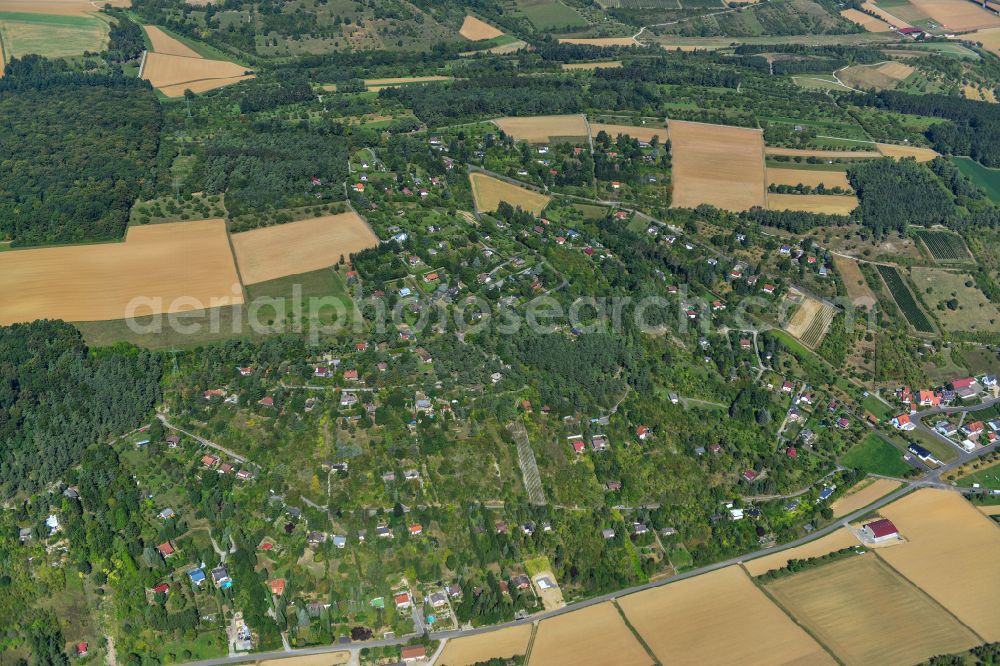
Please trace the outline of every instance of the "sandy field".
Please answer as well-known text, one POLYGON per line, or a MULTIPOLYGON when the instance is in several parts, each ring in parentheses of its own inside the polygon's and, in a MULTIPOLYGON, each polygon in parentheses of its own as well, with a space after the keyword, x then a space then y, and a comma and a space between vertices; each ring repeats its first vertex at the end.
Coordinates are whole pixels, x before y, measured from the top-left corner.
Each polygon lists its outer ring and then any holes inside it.
POLYGON ((519 187, 481 173, 470 173, 470 180, 477 209, 481 211, 490 212, 495 211, 501 201, 505 201, 514 206, 530 211, 536 215, 540 215, 549 202, 551 197, 523 188, 519 187))
POLYGON ((769 146, 764 149, 767 156, 813 157, 826 158, 832 159, 845 158, 855 159, 860 158, 877 158, 881 156, 877 151, 842 151, 786 148, 769 146))
POLYGON ((341 651, 332 653, 302 656, 266 660, 259 662, 259 666, 340 666, 349 662, 351 654, 349 651, 341 651))
POLYGON ((533 588, 536 594, 541 599, 544 610, 551 610, 564 607, 565 603, 563 597, 562 591, 557 582, 557 578, 551 570, 542 570, 532 577, 533 588), (538 584, 538 580, 542 578, 547 578, 556 585, 543 590, 538 584))
POLYGON ((57 318, 69 321, 123 320, 129 313, 129 304, 136 296, 160 300, 157 306, 144 301, 133 313, 137 315, 187 311, 243 303, 243 298, 223 219, 129 227, 125 242, 17 250, 0 253, 0 291, 18 296, 0 301, 0 324, 28 321, 40 318, 57 318))
POLYGON ((348 258, 349 254, 378 245, 378 239, 363 220, 355 213, 349 212, 282 224, 235 234, 231 238, 241 275, 245 284, 253 284, 285 276, 303 273, 331 266, 337 263, 341 256, 348 258))
POLYGON ((196 92, 202 92, 240 81, 253 76, 245 74, 247 68, 232 62, 168 55, 157 53, 148 53, 141 77, 150 81, 152 85, 168 96, 181 96, 184 89, 189 88, 196 92))
POLYGON ((821 184, 828 188, 839 186, 847 190, 852 189, 847 178, 846 171, 823 171, 802 169, 768 168, 767 173, 768 183, 778 185, 790 185, 794 186, 800 184, 815 187, 821 184))
POLYGON ((505 117, 492 121, 504 132, 517 140, 527 141, 531 143, 548 143, 555 137, 578 137, 584 140, 588 135, 587 123, 585 116, 581 114, 568 115, 539 116, 525 117, 505 117))
POLYGON ((678 121, 669 121, 674 178, 673 207, 694 208, 701 204, 710 204, 721 209, 740 211, 765 204, 764 157, 762 132, 752 129, 678 121))
POLYGON ((929 148, 879 143, 877 145, 881 154, 887 156, 897 158, 913 157, 919 162, 927 162, 939 156, 937 152, 929 148))
POLYGON ((850 557, 768 583, 766 588, 797 621, 803 624, 847 665, 886 664, 914 664, 937 654, 958 652, 979 644, 979 639, 938 604, 895 572, 872 553, 850 557))
POLYGON ((532 633, 533 625, 526 624, 468 637, 449 640, 437 662, 437 666, 468 666, 495 658, 503 659, 525 654, 532 633))
POLYGON ((562 65, 562 69, 567 71, 578 70, 591 70, 599 68, 618 68, 622 67, 622 61, 605 61, 603 62, 581 63, 568 63, 562 65))
POLYGON ((471 15, 467 15, 460 29, 459 34, 466 39, 472 41, 477 41, 491 39, 498 37, 504 34, 502 31, 487 23, 471 15))
POLYGON ((626 134, 635 139, 642 141, 651 141, 654 136, 658 136, 661 143, 664 143, 668 138, 668 131, 666 127, 646 126, 632 126, 615 124, 595 123, 590 123, 592 137, 595 136, 602 130, 606 132, 614 139, 620 134, 626 134))
POLYGON ((861 544, 848 527, 844 527, 823 537, 794 548, 757 558, 743 563, 743 565, 752 576, 758 576, 766 573, 771 570, 783 568, 790 559, 808 559, 821 556, 845 548, 861 544))
POLYGON ((774 664, 795 664, 815 666, 835 663, 824 650, 761 592, 737 565, 623 597, 618 602, 632 625, 662 664, 701 666, 708 664, 738 664, 742 666, 770 666, 774 664))
POLYGON ((558 40, 559 43, 587 45, 602 47, 621 46, 636 46, 637 42, 630 37, 617 37, 613 38, 567 38, 558 40))
POLYGON ((859 268, 857 260, 834 254, 833 259, 834 266, 840 275, 848 294, 854 305, 870 308, 876 303, 876 299, 859 268))
POLYGON ((857 207, 859 203, 857 197, 848 195, 803 195, 767 193, 768 210, 789 210, 828 214, 847 215, 857 207))
POLYGON ((116 7, 129 7, 131 0, 104 0, 95 4, 87 0, 0 0, 0 12, 26 12, 48 14, 71 15, 89 15, 94 13, 106 3, 116 7))
POLYGON ((154 52, 166 55, 182 56, 192 58, 202 58, 201 55, 180 41, 166 33, 158 27, 148 25, 144 27, 149 38, 154 52))
POLYGON ((961 32, 987 28, 1000 27, 1000 18, 975 3, 965 0, 910 0, 911 4, 930 16, 949 31, 961 32))
POLYGON ((865 507, 900 487, 901 483, 889 479, 872 478, 861 481, 842 496, 832 503, 831 508, 836 519, 865 507))
POLYGON ((884 21, 854 9, 848 9, 840 12, 841 16, 850 21, 865 28, 868 32, 888 32, 892 28, 884 21))
POLYGON ((618 666, 647 666, 652 664, 652 660, 631 632, 612 603, 607 602, 541 621, 532 645, 529 666, 578 666, 586 664, 614 664, 618 666))
POLYGON ((891 25, 897 28, 904 28, 913 27, 912 25, 894 16, 888 12, 876 6, 876 5, 869 1, 862 4, 863 8, 873 13, 881 18, 891 25))
POLYGON ((1000 530, 992 520, 977 510, 958 493, 945 490, 921 489, 879 510, 881 514, 892 521, 908 543, 901 547, 879 550, 878 554, 894 568, 944 606, 988 643, 1000 640, 1000 613, 996 610, 1000 595, 1000 530))

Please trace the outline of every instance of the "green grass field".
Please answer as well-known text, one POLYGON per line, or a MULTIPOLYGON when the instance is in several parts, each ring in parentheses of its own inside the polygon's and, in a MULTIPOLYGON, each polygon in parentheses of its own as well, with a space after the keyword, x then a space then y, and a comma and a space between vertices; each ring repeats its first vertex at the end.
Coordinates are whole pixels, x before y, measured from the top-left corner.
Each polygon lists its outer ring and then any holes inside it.
POLYGON ((544 571, 552 571, 551 564, 546 556, 541 556, 524 561, 524 565, 528 575, 532 577, 544 571))
POLYGON ((994 203, 1000 203, 1000 169, 993 169, 985 167, 968 157, 956 157, 949 158, 958 167, 961 172, 972 180, 981 188, 994 203))
POLYGON ((693 558, 683 545, 678 545, 675 547, 669 548, 668 555, 671 562, 678 571, 688 568, 693 565, 693 558))
POLYGON ((4 58, 8 59, 33 54, 56 58, 82 55, 86 51, 99 52, 107 46, 109 23, 98 16, 73 16, 12 12, 0 12, 0 39, 3 43, 4 58))
POLYGON ((862 407, 876 416, 880 420, 885 420, 890 418, 895 415, 895 410, 873 395, 870 395, 862 401, 862 407))
POLYGON ((861 469, 867 472, 892 476, 903 476, 911 467, 904 462, 902 452, 891 444, 876 434, 871 433, 863 440, 849 449, 839 462, 846 467, 861 469))
POLYGON ((976 484, 985 489, 1000 490, 1000 462, 991 466, 977 470, 972 473, 958 479, 958 485, 965 487, 971 487, 976 484))
POLYGON ((536 0, 530 0, 519 3, 521 12, 525 15, 538 30, 571 29, 586 27, 588 24, 585 18, 576 11, 568 6, 554 0, 547 0, 540 2, 536 0))

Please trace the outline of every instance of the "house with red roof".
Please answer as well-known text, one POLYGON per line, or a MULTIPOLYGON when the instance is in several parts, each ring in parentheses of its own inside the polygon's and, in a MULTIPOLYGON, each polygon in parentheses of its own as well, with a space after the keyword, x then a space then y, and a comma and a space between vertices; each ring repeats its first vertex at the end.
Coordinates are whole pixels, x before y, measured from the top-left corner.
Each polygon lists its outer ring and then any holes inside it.
POLYGON ((359 377, 357 369, 350 369, 344 371, 344 379, 351 381, 357 381, 359 377))
POLYGON ((414 524, 409 526, 409 533, 414 536, 422 534, 422 524, 414 524))
POLYGON ((903 431, 913 431, 916 427, 908 414, 900 414, 891 420, 892 425, 897 429, 903 431))
POLYGON ((636 430, 637 437, 641 440, 645 440, 651 433, 649 428, 644 425, 639 425, 636 430))
POLYGON ((424 661, 426 658, 426 648, 422 645, 404 646, 401 651, 401 658, 404 663, 414 663, 420 661, 424 661))
POLYGON ((569 442, 575 453, 582 453, 585 447, 584 441, 582 436, 573 436, 568 438, 569 442))
POLYGON ((405 591, 394 595, 394 602, 397 609, 404 609, 412 607, 412 600, 409 592, 405 591))
POLYGON ((278 578, 270 581, 270 586, 272 594, 276 596, 281 596, 285 589, 286 583, 285 579, 278 578))
POLYGON ((894 524, 889 519, 882 519, 865 524, 863 527, 862 532, 865 537, 874 543, 879 543, 899 538, 898 531, 894 524))
POLYGON ((161 556, 165 559, 170 557, 174 554, 175 550, 171 542, 167 541, 157 546, 157 550, 161 556))
POLYGON ((164 582, 164 583, 159 584, 152 588, 152 592, 155 594, 169 594, 169 590, 170 588, 169 584, 164 582))
POLYGON ((746 481, 751 482, 757 478, 758 474, 753 470, 747 470, 743 472, 742 476, 746 481))
POLYGON ((265 407, 274 407, 274 400, 272 396, 266 396, 257 402, 258 404, 265 407))
POLYGON ((76 653, 78 657, 87 657, 89 650, 89 644, 86 642, 78 642, 75 647, 76 653))

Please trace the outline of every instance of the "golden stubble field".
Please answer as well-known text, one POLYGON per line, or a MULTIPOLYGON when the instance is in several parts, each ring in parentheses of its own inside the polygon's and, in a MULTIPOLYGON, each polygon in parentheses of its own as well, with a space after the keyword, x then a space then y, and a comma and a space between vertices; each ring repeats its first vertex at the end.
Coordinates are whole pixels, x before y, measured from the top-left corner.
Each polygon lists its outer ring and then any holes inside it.
POLYGON ((504 34, 501 30, 471 15, 467 15, 464 20, 459 32, 461 36, 470 41, 478 41, 496 38, 504 34))
POLYGON ((861 481, 846 493, 835 501, 831 506, 835 518, 839 518, 871 504, 882 497, 899 488, 902 483, 889 479, 872 478, 861 481))
POLYGON ((629 621, 662 664, 701 666, 708 664, 738 664, 742 666, 770 666, 774 664, 833 665, 834 661, 810 636, 793 622, 757 588, 744 571, 736 565, 620 598, 619 604, 629 621))
POLYGON ((581 114, 566 115, 537 116, 527 117, 506 117, 497 119, 493 121, 502 131, 517 140, 533 143, 548 143, 557 137, 573 137, 585 142, 588 135, 588 128, 585 116, 581 114))
POLYGON ((767 206, 769 210, 788 211, 797 211, 826 214, 847 215, 857 207, 859 203, 857 197, 849 195, 793 194, 787 194, 767 193, 767 206))
POLYGON ((622 67, 622 61, 603 61, 601 62, 577 63, 564 63, 561 68, 566 71, 581 70, 592 70, 600 68, 618 68, 622 67))
POLYGON ((1000 18, 983 8, 978 4, 964 0, 910 0, 910 3, 931 17, 943 27, 952 32, 962 32, 980 29, 1000 27, 1000 18))
POLYGON ((843 527, 828 535, 797 547, 744 562, 743 565, 752 576, 762 575, 772 570, 785 567, 790 559, 808 559, 825 555, 835 551, 861 544, 848 527, 843 527))
POLYGON ((877 6, 872 2, 864 2, 862 6, 864 9, 873 13, 887 22, 892 26, 899 28, 907 28, 912 27, 912 25, 877 6))
POLYGON ((852 556, 768 583, 765 588, 796 620, 804 625, 845 664, 862 666, 868 664, 914 664, 937 654, 958 652, 979 644, 980 639, 923 592, 895 572, 872 553, 852 556))
POLYGON ((40 318, 57 318, 69 321, 123 320, 129 313, 129 303, 135 298, 161 299, 159 307, 143 306, 132 313, 138 315, 186 311, 243 303, 243 297, 223 219, 129 227, 125 242, 17 250, 0 253, 0 286, 4 293, 18 295, 0 302, 0 324, 28 321, 40 318))
POLYGON ((331 266, 337 263, 342 255, 346 260, 350 254, 377 245, 378 239, 365 222, 354 211, 282 224, 234 234, 231 239, 241 275, 245 284, 249 285, 281 277, 303 273, 331 266))
POLYGON ((516 207, 519 207, 536 215, 540 215, 549 202, 550 197, 506 182, 481 173, 473 173, 469 174, 474 200, 478 211, 491 212, 496 210, 502 200, 516 207))
POLYGON ((998 607, 1000 594, 1000 527, 970 504, 958 493, 945 490, 921 489, 879 510, 882 515, 894 522, 907 544, 877 551, 879 557, 941 604, 985 641, 991 642, 1000 640, 1000 613, 998 607))
POLYGON ((846 171, 826 171, 790 168, 767 168, 767 175, 768 183, 778 185, 789 185, 793 186, 801 184, 811 187, 816 187, 822 184, 827 188, 840 187, 846 190, 852 189, 847 177, 846 171))
POLYGON ((635 46, 639 44, 631 37, 613 37, 611 38, 562 38, 557 41, 560 43, 568 44, 587 45, 601 47, 626 46, 635 46))
POLYGON ((833 264, 840 275, 847 291, 849 297, 854 305, 870 308, 877 302, 875 297, 863 275, 856 260, 837 254, 833 254, 833 264))
POLYGON ((150 25, 145 27, 146 34, 149 38, 153 51, 157 53, 194 58, 201 58, 201 55, 177 39, 171 36, 158 27, 150 25))
POLYGON ((658 137, 661 143, 665 143, 669 136, 667 127, 645 126, 636 126, 602 123, 590 123, 591 136, 596 136, 602 129, 614 139, 621 134, 627 135, 634 139, 647 142, 652 141, 653 137, 658 137))
POLYGON ((350 662, 351 654, 348 650, 330 653, 264 660, 259 662, 259 666, 341 666, 350 662))
POLYGON ((531 624, 524 624, 478 635, 449 640, 437 662, 438 666, 468 666, 495 658, 505 659, 526 653, 533 628, 531 624))
POLYGON ((825 150, 788 148, 772 146, 768 146, 765 150, 766 155, 771 156, 812 157, 832 159, 847 158, 853 159, 866 158, 877 158, 881 156, 879 152, 873 151, 825 150))
POLYGON ((820 344, 837 312, 836 308, 812 297, 800 293, 793 289, 788 294, 798 293, 799 297, 799 305, 785 326, 786 331, 807 346, 814 349, 820 344))
POLYGON ((882 20, 871 16, 855 9, 847 9, 840 12, 844 18, 856 24, 861 26, 870 32, 888 32, 892 29, 890 25, 882 20))
POLYGON ((173 97, 182 95, 184 90, 188 88, 195 92, 202 92, 220 87, 253 77, 244 73, 248 70, 242 66, 231 62, 162 54, 149 52, 141 76, 167 96, 173 97))
POLYGON ((0 12, 24 12, 48 14, 84 16, 93 14, 105 4, 110 4, 115 7, 129 7, 131 0, 107 0, 97 3, 93 3, 88 0, 0 0, 0 12))
POLYGON ((914 67, 898 61, 893 61, 874 65, 857 65, 838 71, 837 77, 845 84, 853 88, 865 90, 872 88, 879 90, 894 89, 903 81, 916 71, 914 67))
POLYGON ((710 204, 721 209, 739 211, 765 206, 764 146, 762 132, 754 129, 678 121, 669 121, 669 128, 673 166, 674 185, 672 206, 676 207, 693 208, 701 204, 710 204))
POLYGON ((579 666, 583 664, 614 664, 618 666, 651 666, 653 661, 632 633, 612 603, 606 602, 539 622, 528 666, 579 666))
POLYGON ((909 157, 915 158, 917 162, 927 162, 939 156, 939 153, 930 148, 911 146, 905 146, 892 144, 878 143, 877 146, 879 151, 882 155, 899 159, 909 157))

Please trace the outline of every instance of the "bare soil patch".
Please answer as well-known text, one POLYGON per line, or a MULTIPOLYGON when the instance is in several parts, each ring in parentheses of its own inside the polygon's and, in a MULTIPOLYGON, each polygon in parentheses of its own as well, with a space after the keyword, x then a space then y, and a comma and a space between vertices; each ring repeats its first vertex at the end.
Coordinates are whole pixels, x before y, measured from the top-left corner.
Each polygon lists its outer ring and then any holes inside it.
POLYGON ((603 62, 579 63, 567 63, 562 65, 562 69, 567 71, 578 70, 591 70, 601 68, 618 68, 622 67, 622 61, 601 61, 603 62))
POLYGON ((350 212, 303 220, 234 234, 231 238, 244 284, 253 284, 281 277, 303 273, 331 266, 337 263, 342 255, 346 260, 350 254, 377 245, 378 239, 363 220, 355 213, 350 212))
POLYGON ((468 666, 495 658, 505 659, 526 653, 533 626, 525 624, 477 635, 449 640, 438 660, 439 666, 468 666))
POLYGON ((540 215, 549 202, 550 197, 506 182, 481 173, 470 173, 470 181, 476 206, 479 211, 491 212, 496 210, 501 201, 505 201, 513 206, 529 211, 536 215, 540 215))
POLYGON ((614 664, 618 666, 648 666, 652 660, 624 622, 617 610, 611 602, 606 602, 542 621, 538 626, 530 657, 529 666, 577 666, 581 664, 614 664))
POLYGON ((737 565, 623 597, 618 601, 630 622, 661 663, 694 665, 715 664, 739 664, 743 666, 769 666, 773 664, 835 664, 834 660, 807 634, 764 595, 737 565))
POLYGON ((848 195, 792 194, 783 194, 769 193, 767 196, 768 210, 788 210, 828 214, 847 215, 857 207, 859 203, 857 197, 848 195))
POLYGON ((673 207, 693 208, 704 203, 728 210, 740 211, 765 204, 764 150, 762 132, 752 129, 678 121, 669 121, 674 176, 673 207))
POLYGON ((875 65, 856 65, 839 71, 836 76, 848 86, 859 89, 875 89, 879 90, 894 89, 915 71, 914 67, 901 62, 892 61, 875 65))
POLYGON ((778 185, 789 185, 793 186, 801 184, 811 187, 816 187, 822 184, 827 188, 840 187, 850 191, 851 187, 845 171, 827 171, 787 168, 767 168, 767 175, 768 183, 778 185))
POLYGON ((578 137, 581 141, 585 141, 588 135, 586 118, 581 114, 568 115, 539 116, 527 117, 506 117, 497 119, 493 122, 507 134, 518 140, 527 141, 531 143, 550 143, 554 137, 578 137))
POLYGON ((841 11, 841 16, 854 23, 861 26, 870 32, 888 32, 892 29, 890 25, 882 20, 871 16, 855 9, 848 9, 841 11))
POLYGON ((985 641, 1000 641, 1000 613, 996 612, 1000 589, 1000 568, 996 564, 1000 557, 1000 530, 992 520, 978 511, 959 494, 951 491, 932 489, 921 489, 881 509, 880 513, 893 522, 908 543, 900 547, 879 550, 878 554, 894 568, 944 606, 985 641))
POLYGON ((876 298, 860 270, 856 260, 835 254, 833 258, 834 265, 841 277, 849 297, 854 305, 870 308, 877 302, 876 298))
POLYGON ((890 479, 870 478, 860 482, 830 505, 836 519, 854 512, 869 505, 900 487, 901 483, 890 479))
POLYGON ((169 223, 129 228, 125 242, 5 251, 0 254, 0 290, 18 296, 0 301, 0 325, 43 318, 56 318, 71 321, 97 321, 122 319, 129 315, 129 302, 141 297, 142 303, 136 304, 135 315, 181 312, 243 303, 243 298, 223 219, 193 222, 169 223))
POLYGON ((785 567, 790 559, 808 559, 825 555, 835 551, 854 546, 859 545, 859 541, 849 529, 845 527, 823 537, 794 548, 757 558, 743 563, 747 571, 753 576, 763 575, 769 571, 785 567))
POLYGON ((471 15, 467 15, 464 20, 459 32, 461 36, 470 41, 478 41, 496 38, 504 34, 501 30, 471 15))
POLYGON ((959 652, 979 643, 979 639, 938 604, 871 553, 850 557, 771 582, 765 587, 798 621, 802 623, 846 664, 906 664, 920 662, 936 654, 959 652))
POLYGON ((659 137, 659 142, 664 143, 669 137, 667 127, 645 126, 635 126, 601 123, 590 123, 592 137, 597 135, 602 129, 613 138, 615 138, 622 133, 640 141, 652 141, 653 137, 659 137))
POLYGON ((201 55, 180 41, 168 34, 158 27, 149 25, 144 27, 151 43, 154 52, 166 55, 172 55, 193 58, 202 58, 201 55))
POLYGON ((550 570, 543 570, 532 577, 532 582, 536 593, 541 600, 545 610, 553 610, 565 606, 562 591, 557 583, 554 573, 550 570), (545 588, 539 584, 540 579, 546 579, 552 584, 545 588))
POLYGON ((351 654, 348 650, 339 652, 301 656, 273 659, 266 660, 259 662, 259 666, 338 666, 346 664, 350 661, 351 654))

